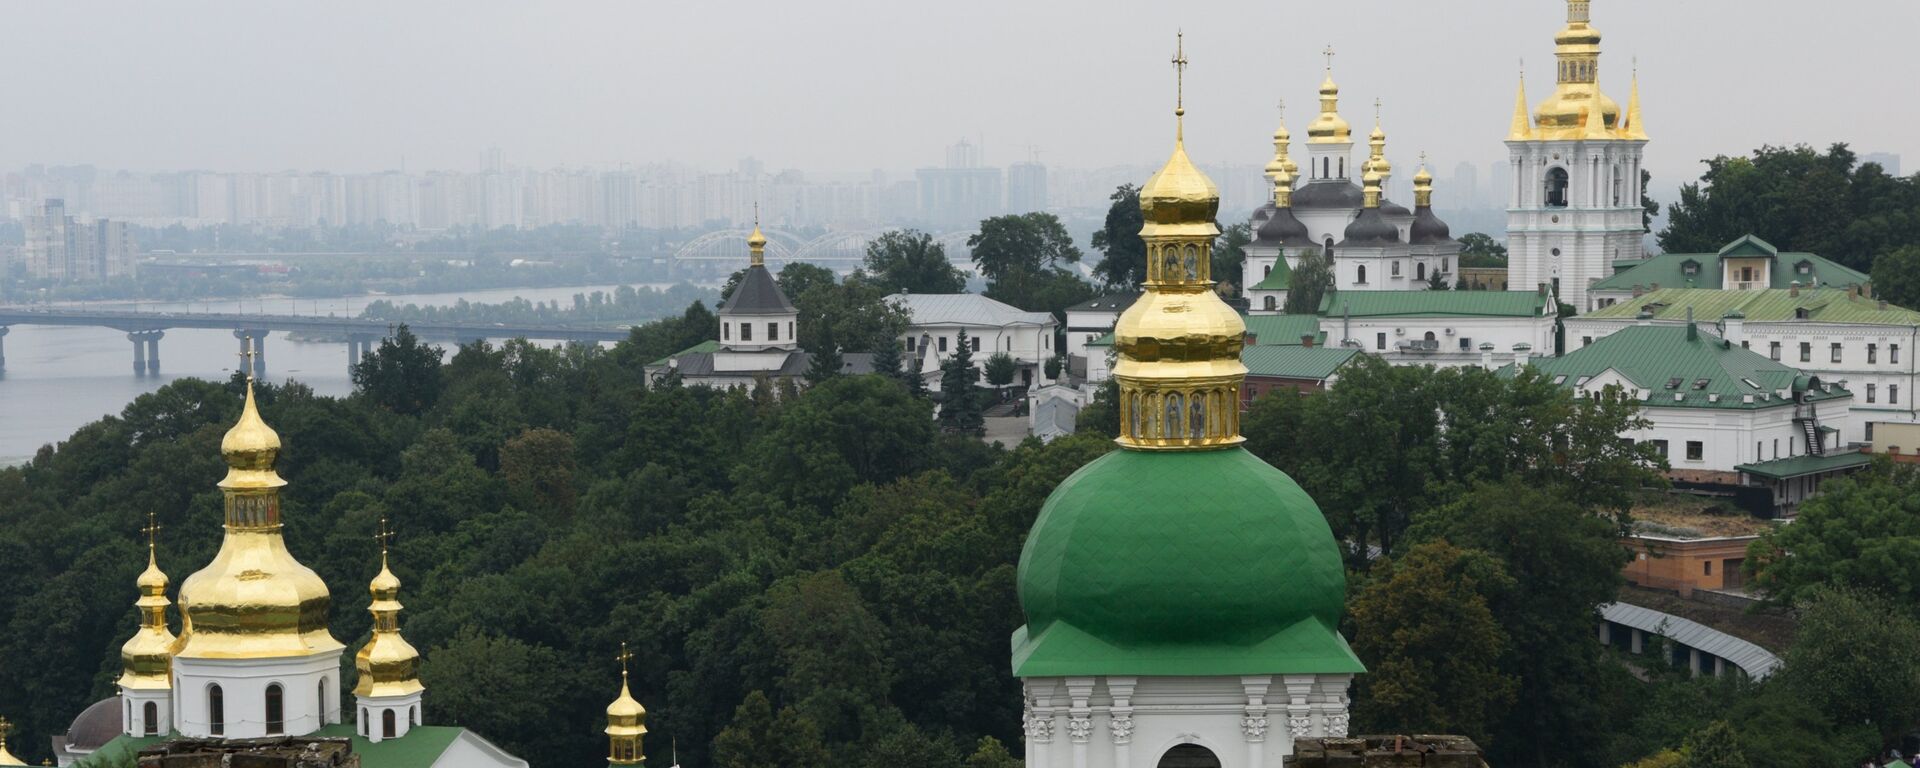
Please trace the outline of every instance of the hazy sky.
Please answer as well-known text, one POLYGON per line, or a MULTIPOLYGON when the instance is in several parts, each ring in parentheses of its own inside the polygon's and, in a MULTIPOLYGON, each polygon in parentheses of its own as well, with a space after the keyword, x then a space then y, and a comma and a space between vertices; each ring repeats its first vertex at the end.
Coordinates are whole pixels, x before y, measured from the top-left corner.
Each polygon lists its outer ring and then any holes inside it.
MULTIPOLYGON (((509 163, 540 167, 674 161, 719 170, 750 154, 772 167, 834 172, 938 165, 949 142, 983 136, 992 165, 1023 158, 1031 145, 1049 165, 1158 164, 1171 144, 1173 31, 1187 32, 1188 149, 1201 162, 1264 163, 1282 97, 1298 139, 1314 114, 1324 46, 1333 45, 1343 113, 1362 134, 1376 96, 1384 100, 1390 155, 1405 171, 1422 148, 1442 167, 1501 158, 1519 59, 1526 59, 1530 99, 1536 103, 1552 89, 1552 36, 1565 19, 1561 0, 1377 0, 1373 2, 1133 2, 1121 0, 606 2, 60 2, 9 2, 0 32, 0 69, 8 72, 0 116, 0 168, 32 163, 91 163, 106 168, 359 171, 399 167, 473 169, 484 149, 497 145, 509 163)), ((1909 50, 1920 14, 1916 0, 1593 0, 1594 25, 1604 34, 1601 87, 1625 106, 1632 59, 1639 61, 1650 167, 1668 180, 1698 175, 1697 159, 1772 143, 1849 141, 1858 151, 1901 152, 1909 174, 1920 167, 1920 71, 1909 50)))

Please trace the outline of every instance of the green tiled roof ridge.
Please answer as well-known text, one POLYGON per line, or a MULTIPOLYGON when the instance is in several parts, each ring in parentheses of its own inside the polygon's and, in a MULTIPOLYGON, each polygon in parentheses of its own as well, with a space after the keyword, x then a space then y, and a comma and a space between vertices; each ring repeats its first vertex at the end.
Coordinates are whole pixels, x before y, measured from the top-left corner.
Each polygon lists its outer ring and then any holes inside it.
POLYGON ((1403 290, 1399 291, 1328 291, 1320 303, 1319 312, 1324 317, 1338 317, 1350 313, 1356 317, 1396 316, 1470 316, 1525 317, 1542 316, 1547 299, 1535 291, 1459 291, 1403 290))
MULTIPOLYGON (((1639 265, 1604 278, 1589 289, 1595 291, 1631 290, 1635 285, 1650 289, 1655 283, 1664 288, 1722 288, 1721 258, 1770 258, 1773 264, 1767 277, 1769 288, 1788 288, 1796 279, 1809 287, 1813 284, 1847 286, 1871 283, 1868 275, 1813 253, 1771 251, 1767 254, 1743 255, 1731 252, 1748 241, 1749 236, 1734 241, 1715 253, 1667 253, 1654 256, 1639 265), (1689 260, 1699 263, 1699 272, 1692 276, 1685 275, 1681 265, 1689 260), (1811 274, 1802 276, 1795 269, 1802 260, 1810 263, 1811 274)), ((1772 246, 1756 238, 1750 239, 1769 251, 1772 246)))
MULTIPOLYGON (((1702 330, 1689 340, 1685 326, 1657 325, 1628 327, 1559 358, 1536 358, 1530 365, 1550 378, 1566 377, 1560 384, 1570 387, 1579 385, 1582 379, 1614 371, 1649 393, 1645 405, 1665 407, 1762 408, 1791 404, 1792 400, 1776 397, 1780 390, 1791 390, 1799 371, 1745 348, 1725 345, 1721 339, 1702 330), (1680 379, 1677 389, 1665 387, 1671 379, 1680 379), (1708 381, 1704 389, 1693 388, 1700 378, 1708 381), (1756 396, 1753 403, 1742 402, 1746 395, 1756 396), (1679 402, 1672 399, 1675 392, 1684 396, 1679 402), (1748 379, 1760 386, 1748 386, 1748 379), (1710 395, 1719 395, 1717 403, 1710 395)), ((1851 396, 1838 386, 1833 393, 1815 395, 1815 401, 1851 396)), ((1511 375, 1512 365, 1503 370, 1511 375)))
POLYGON ((1250 346, 1243 349, 1242 362, 1248 367, 1248 376, 1263 376, 1280 378, 1325 379, 1360 353, 1359 349, 1320 346, 1309 347, 1297 346, 1250 346))
POLYGON ((1796 297, 1791 289, 1735 290, 1700 288, 1663 288, 1589 313, 1581 317, 1600 319, 1634 319, 1648 305, 1664 305, 1654 310, 1655 320, 1684 319, 1687 308, 1692 306, 1696 320, 1710 325, 1733 311, 1739 311, 1748 322, 1779 322, 1799 319, 1795 310, 1805 308, 1810 311, 1805 321, 1909 326, 1920 325, 1920 312, 1890 304, 1881 310, 1879 300, 1864 296, 1850 297, 1849 291, 1839 288, 1802 289, 1796 297))

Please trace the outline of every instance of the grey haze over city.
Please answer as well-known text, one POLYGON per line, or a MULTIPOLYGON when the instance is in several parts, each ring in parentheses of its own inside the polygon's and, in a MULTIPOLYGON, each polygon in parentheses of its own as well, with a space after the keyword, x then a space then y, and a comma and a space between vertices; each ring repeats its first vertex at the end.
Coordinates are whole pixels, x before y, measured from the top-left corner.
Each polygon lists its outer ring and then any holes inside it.
MULTIPOLYGON (((1559 0, 1347 3, 1050 1, 937 4, 830 0, 807 3, 450 2, 285 4, 60 2, 12 4, 0 33, 0 58, 12 72, 0 165, 90 164, 104 169, 363 172, 398 168, 471 170, 495 147, 514 165, 607 167, 663 162, 728 169, 743 156, 820 176, 939 165, 944 147, 963 137, 985 145, 985 163, 999 165, 1035 157, 1053 168, 1156 164, 1170 144, 1173 30, 1187 33, 1189 149, 1200 163, 1263 163, 1281 98, 1297 136, 1314 114, 1325 46, 1332 45, 1344 116, 1361 127, 1381 98, 1392 160, 1404 170, 1425 150, 1442 174, 1463 160, 1483 167, 1500 158, 1520 60, 1527 59, 1532 102, 1551 90, 1552 31, 1565 12, 1559 0)), ((1699 158, 1776 143, 1848 141, 1856 150, 1920 156, 1920 102, 1904 98, 1915 70, 1906 52, 1920 2, 1883 0, 1825 3, 1595 0, 1593 22, 1605 36, 1601 86, 1623 104, 1636 57, 1651 144, 1647 166, 1669 184, 1697 176, 1699 158), (1806 55, 1751 55, 1786 48, 1806 55)))

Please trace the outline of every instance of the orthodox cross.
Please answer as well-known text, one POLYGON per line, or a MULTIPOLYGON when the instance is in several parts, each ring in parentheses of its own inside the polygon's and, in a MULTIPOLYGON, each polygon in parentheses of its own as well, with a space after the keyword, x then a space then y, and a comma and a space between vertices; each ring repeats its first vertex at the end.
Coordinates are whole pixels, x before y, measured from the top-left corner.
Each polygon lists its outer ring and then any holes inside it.
POLYGON ((253 374, 255 369, 254 361, 257 356, 254 345, 254 337, 248 333, 244 338, 244 342, 242 350, 239 354, 243 364, 243 369, 250 384, 253 380, 253 374))
POLYGON ((0 749, 4 749, 5 744, 13 729, 14 725, 4 717, 0 717, 0 749))
POLYGON ((389 526, 387 516, 383 513, 379 522, 378 532, 372 537, 379 543, 384 562, 390 542, 394 535, 394 533, 389 526))
POLYGON ((1278 102, 1279 115, 1282 122, 1284 123, 1285 119, 1285 113, 1286 107, 1284 99, 1280 99, 1278 102))
POLYGON ((633 656, 628 650, 626 641, 621 641, 621 651, 616 657, 621 666, 623 685, 626 683, 628 676, 628 664, 633 656))
POLYGON ((1420 164, 1423 168, 1427 163, 1427 152, 1421 151, 1419 155, 1420 164))
POLYGON ((1334 49, 1330 44, 1322 51, 1322 55, 1326 58, 1326 68, 1329 73, 1331 69, 1331 62, 1336 54, 1334 49))
POLYGON ((1170 62, 1176 71, 1176 107, 1177 114, 1183 113, 1183 80, 1184 70, 1188 65, 1188 61, 1183 52, 1183 31, 1178 31, 1176 37, 1176 52, 1170 62))
POLYGON ((150 511, 146 514, 149 518, 147 526, 143 527, 140 531, 147 535, 150 553, 155 550, 155 538, 157 533, 163 527, 155 522, 156 514, 150 511))
POLYGON ((1376 115, 1376 126, 1380 124, 1382 100, 1380 98, 1376 97, 1374 104, 1376 115))

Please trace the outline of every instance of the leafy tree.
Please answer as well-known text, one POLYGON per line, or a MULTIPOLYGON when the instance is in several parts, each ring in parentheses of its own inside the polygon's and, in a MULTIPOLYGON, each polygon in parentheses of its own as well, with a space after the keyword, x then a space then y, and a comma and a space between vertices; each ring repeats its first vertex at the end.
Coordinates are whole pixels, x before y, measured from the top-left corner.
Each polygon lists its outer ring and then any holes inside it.
POLYGON ((527 729, 519 725, 547 720, 559 713, 573 711, 573 671, 554 650, 512 638, 491 637, 470 629, 427 653, 420 671, 421 681, 433 690, 433 716, 464 725, 490 737, 516 754, 538 755, 569 752, 573 736, 563 729, 527 729))
POLYGON ((976 745, 976 749, 967 759, 964 768, 1021 768, 1022 762, 1011 755, 1005 745, 998 740, 991 737, 982 737, 976 745))
POLYGON ((1508 255, 1506 246, 1485 233, 1474 232, 1466 234, 1459 239, 1461 246, 1459 257, 1459 265, 1464 268, 1471 267, 1492 268, 1508 266, 1508 255))
POLYGON ((1330 257, 1325 253, 1310 249, 1300 256, 1291 276, 1284 311, 1289 314, 1317 314, 1324 297, 1333 290, 1333 277, 1330 257))
POLYGON ((1460 549, 1440 540, 1412 547, 1404 557, 1378 567, 1349 603, 1356 651, 1370 672, 1359 679, 1354 711, 1362 732, 1405 733, 1419 730, 1469 735, 1484 748, 1491 744, 1490 726, 1499 721, 1516 694, 1519 681, 1501 667, 1509 648, 1506 635, 1495 619, 1488 602, 1517 587, 1498 561, 1483 553, 1460 549))
POLYGON ((806 262, 792 261, 783 266, 776 276, 776 283, 783 293, 791 299, 805 294, 818 287, 834 286, 840 282, 832 270, 806 262))
POLYGON ((1244 268, 1246 257, 1246 248, 1252 240, 1251 227, 1248 222, 1239 222, 1224 228, 1218 237, 1211 254, 1210 274, 1215 283, 1221 287, 1223 295, 1240 295, 1244 287, 1244 268))
POLYGON ((1502 481, 1478 486, 1449 505, 1424 513, 1410 536, 1417 541, 1445 540, 1490 554, 1499 560, 1508 576, 1526 588, 1507 591, 1488 602, 1497 623, 1507 631, 1512 650, 1502 668, 1523 682, 1506 714, 1495 727, 1501 737, 1490 749, 1504 764, 1591 765, 1591 756, 1604 738, 1602 711, 1592 694, 1603 682, 1598 641, 1593 631, 1598 606, 1615 598, 1628 557, 1618 544, 1619 526, 1571 501, 1556 490, 1513 475, 1502 481))
POLYGON ((1649 191, 1651 187, 1651 172, 1644 169, 1641 172, 1641 204, 1643 224, 1643 233, 1651 233, 1651 227, 1652 219, 1659 214, 1661 205, 1650 196, 1649 191))
POLYGON ((572 438, 565 433, 549 428, 537 428, 526 431, 504 443, 500 450, 501 473, 506 484, 508 497, 517 507, 557 522, 569 520, 576 503, 574 444, 572 438))
POLYGON ((1013 358, 1005 352, 996 352, 987 359, 983 372, 988 383, 997 388, 1010 385, 1017 373, 1017 364, 1013 358))
POLYGON ((808 278, 804 287, 796 282, 799 293, 788 293, 799 314, 797 331, 800 347, 809 352, 857 352, 870 351, 883 341, 897 339, 907 329, 908 319, 904 310, 886 300, 887 292, 857 273, 840 282, 824 281, 808 278))
POLYGON ((1102 281, 1104 289, 1110 292, 1127 292, 1137 290, 1146 278, 1146 247, 1140 233, 1145 223, 1139 204, 1139 189, 1131 184, 1123 184, 1110 195, 1111 204, 1105 218, 1103 228, 1092 236, 1091 246, 1103 254, 1103 259, 1094 267, 1093 276, 1102 281))
POLYGON ((877 339, 867 345, 873 353, 871 364, 874 373, 898 380, 904 377, 901 342, 897 337, 889 335, 883 338, 877 339))
POLYGON ((1794 643, 1785 654, 1785 667, 1775 675, 1778 683, 1837 723, 1865 723, 1872 728, 1882 747, 1893 746, 1920 721, 1920 700, 1911 693, 1920 687, 1920 618, 1914 617, 1910 600, 1895 601, 1860 589, 1823 587, 1810 591, 1799 613, 1800 622, 1794 643))
POLYGON ((1119 394, 1119 382, 1115 379, 1110 378, 1100 383, 1088 405, 1079 412, 1076 422, 1076 433, 1097 435, 1109 438, 1119 437, 1120 421, 1118 404, 1119 394))
POLYGON ((969 238, 968 244, 972 251, 972 258, 982 275, 992 282, 1059 268, 1080 261, 1081 255, 1064 226, 1055 215, 1041 212, 991 217, 980 222, 980 232, 969 238))
POLYGON ((1043 372, 1046 377, 1051 380, 1057 380, 1061 375, 1063 371, 1062 361, 1060 357, 1056 356, 1047 358, 1043 364, 1043 372))
POLYGON ((1427 281, 1427 289, 1443 291, 1452 289, 1442 272, 1434 271, 1429 277, 1427 281))
POLYGON ((1740 747, 1736 733, 1726 720, 1718 720, 1701 730, 1689 736, 1683 749, 1685 768, 1747 768, 1750 764, 1740 747))
POLYGON ((965 291, 965 274, 950 263, 942 245, 929 234, 912 229, 888 231, 868 244, 863 267, 878 288, 890 294, 905 292, 928 294, 957 293, 965 291))
POLYGON ((1920 245, 1908 245, 1881 254, 1874 260, 1871 273, 1873 294, 1900 307, 1920 307, 1920 245))
POLYGON ((1790 147, 1763 146, 1748 157, 1719 156, 1705 161, 1707 169, 1698 182, 1682 186, 1679 200, 1668 207, 1668 225, 1658 234, 1658 244, 1668 252, 1712 252, 1744 234, 1754 234, 1781 248, 1817 253, 1863 272, 1871 267, 1872 257, 1920 240, 1920 180, 1888 176, 1878 163, 1857 164, 1857 156, 1844 144, 1833 144, 1823 154, 1805 145, 1790 147))
MULTIPOLYGON (((1852 477, 1827 481, 1819 495, 1806 500, 1792 525, 1771 529, 1750 545, 1745 567, 1771 600, 1800 605, 1824 587, 1860 588, 1887 595, 1908 606, 1920 605, 1920 473, 1906 467, 1883 465, 1852 477)), ((1920 608, 1908 613, 1920 617, 1920 608)))
POLYGON ((737 708, 732 723, 713 740, 714 764, 720 768, 824 768, 831 765, 831 758, 821 740, 818 725, 789 707, 782 709, 776 718, 769 699, 763 692, 755 690, 737 708))
POLYGON ((1072 272, 1062 269, 1052 269, 1026 274, 991 284, 984 295, 1028 311, 1052 313, 1058 319, 1064 318, 1065 309, 1094 297, 1095 288, 1072 272))
POLYGON ((406 415, 418 414, 433 406, 442 388, 440 366, 444 352, 438 347, 422 343, 405 325, 401 325, 372 352, 368 354, 353 368, 351 377, 356 391, 373 402, 394 412, 406 415))
POLYGON ((830 330, 825 330, 818 337, 819 351, 809 353, 809 367, 804 376, 808 383, 816 385, 841 373, 844 361, 838 347, 833 342, 830 330))
POLYGON ((975 388, 980 375, 972 363, 972 344, 965 330, 961 329, 957 334, 956 351, 941 366, 941 405, 939 416, 942 427, 961 430, 976 430, 985 425, 981 407, 975 388))

